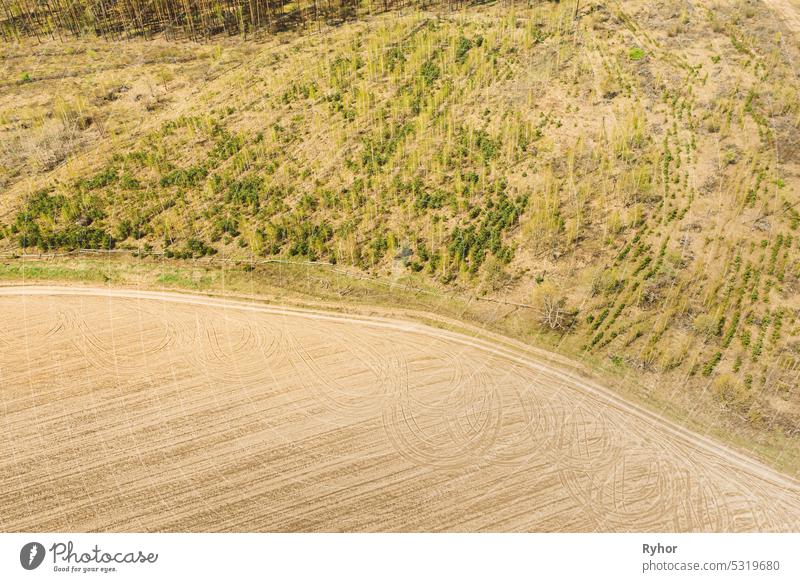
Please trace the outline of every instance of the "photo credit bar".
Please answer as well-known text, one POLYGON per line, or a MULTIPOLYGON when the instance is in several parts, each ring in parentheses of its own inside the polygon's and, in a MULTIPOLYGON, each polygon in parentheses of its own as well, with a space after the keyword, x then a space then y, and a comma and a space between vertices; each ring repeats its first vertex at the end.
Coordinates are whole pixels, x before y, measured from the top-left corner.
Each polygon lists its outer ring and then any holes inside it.
POLYGON ((0 581, 85 579, 168 581, 179 580, 340 580, 348 582, 386 580, 527 580, 607 580, 617 582, 632 580, 737 580, 800 581, 800 534, 325 534, 110 534, 0 533, 0 581))

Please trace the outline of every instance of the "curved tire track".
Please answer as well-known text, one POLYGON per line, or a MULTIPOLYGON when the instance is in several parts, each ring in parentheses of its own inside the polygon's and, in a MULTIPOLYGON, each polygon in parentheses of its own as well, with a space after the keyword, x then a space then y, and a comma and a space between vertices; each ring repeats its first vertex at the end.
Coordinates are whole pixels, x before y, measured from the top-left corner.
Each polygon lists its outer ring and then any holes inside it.
POLYGON ((795 531, 800 530, 800 485, 790 478, 622 400, 601 387, 548 364, 492 343, 418 324, 184 295, 138 291, 44 287, 0 287, 0 311, 35 312, 35 318, 12 321, 5 336, 24 339, 4 346, 0 384, 5 445, 0 443, 0 530, 123 530, 127 527, 160 531, 474 530, 585 531, 795 531))

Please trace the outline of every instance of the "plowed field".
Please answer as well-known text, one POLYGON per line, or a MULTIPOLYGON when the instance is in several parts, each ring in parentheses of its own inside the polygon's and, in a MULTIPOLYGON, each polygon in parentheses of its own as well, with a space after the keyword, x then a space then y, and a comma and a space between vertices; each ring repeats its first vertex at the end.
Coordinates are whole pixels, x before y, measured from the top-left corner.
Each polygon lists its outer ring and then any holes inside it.
POLYGON ((800 530, 800 487, 793 481, 620 400, 587 381, 493 344, 413 323, 342 316, 200 297, 131 291, 14 287, 0 289, 0 531, 771 531, 800 530))

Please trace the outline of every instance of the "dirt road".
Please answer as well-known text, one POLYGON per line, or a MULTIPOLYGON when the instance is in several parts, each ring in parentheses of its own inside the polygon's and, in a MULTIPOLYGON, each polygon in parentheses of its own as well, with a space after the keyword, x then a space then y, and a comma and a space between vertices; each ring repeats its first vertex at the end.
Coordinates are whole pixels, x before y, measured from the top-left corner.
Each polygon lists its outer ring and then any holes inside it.
POLYGON ((788 28, 796 33, 800 33, 800 2, 797 0, 764 0, 765 4, 778 14, 786 24, 788 28))
POLYGON ((800 484, 615 397, 602 388, 542 362, 483 341, 413 323, 355 317, 176 294, 100 289, 9 287, 0 289, 0 372, 0 423, 0 530, 5 531, 647 531, 800 531, 800 484))

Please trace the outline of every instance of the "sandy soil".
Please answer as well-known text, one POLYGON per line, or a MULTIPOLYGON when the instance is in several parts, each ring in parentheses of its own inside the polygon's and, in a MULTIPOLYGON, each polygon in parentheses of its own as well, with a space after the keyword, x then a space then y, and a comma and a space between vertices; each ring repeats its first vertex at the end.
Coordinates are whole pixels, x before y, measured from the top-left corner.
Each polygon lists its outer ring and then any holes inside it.
POLYGON ((800 531, 800 485, 752 461, 680 429, 550 365, 482 341, 412 323, 350 317, 207 298, 151 292, 11 287, 0 290, 0 388, 3 437, 0 441, 0 531, 439 531, 800 531))

